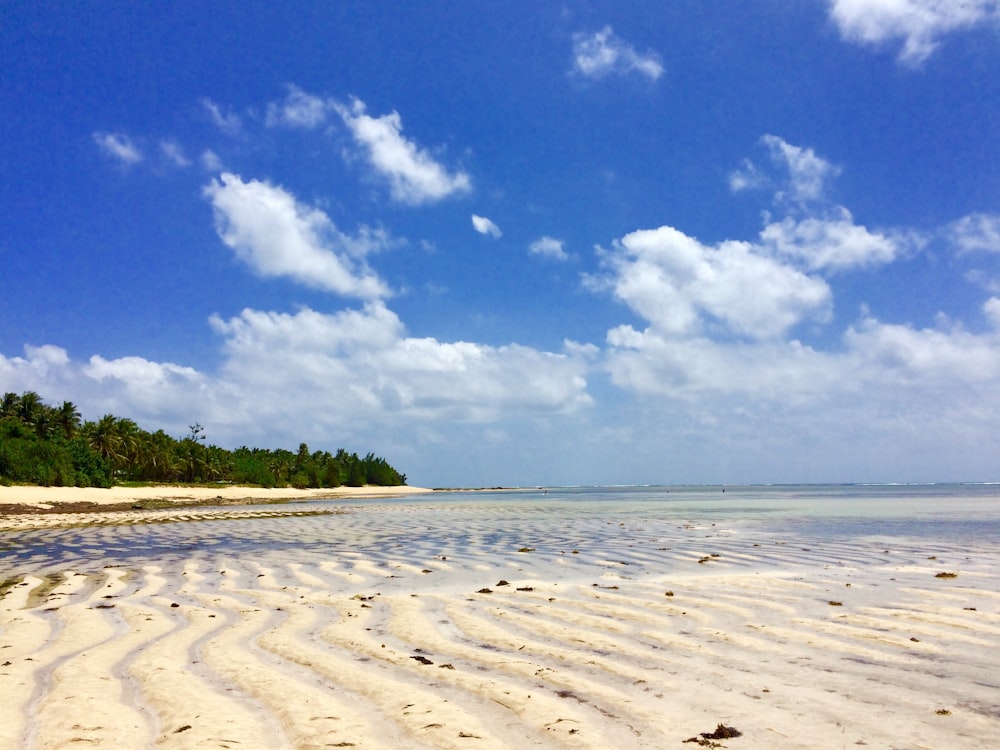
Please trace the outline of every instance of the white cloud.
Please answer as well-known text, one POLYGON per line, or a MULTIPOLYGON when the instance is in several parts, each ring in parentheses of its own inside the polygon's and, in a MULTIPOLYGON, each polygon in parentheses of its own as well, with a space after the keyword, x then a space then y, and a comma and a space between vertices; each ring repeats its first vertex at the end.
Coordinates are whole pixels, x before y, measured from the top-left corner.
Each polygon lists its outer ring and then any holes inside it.
POLYGON ((826 180, 839 175, 840 169, 819 156, 810 148, 805 148, 792 145, 775 135, 764 135, 761 140, 768 148, 773 162, 784 167, 788 171, 789 191, 776 194, 777 201, 790 201, 800 204, 821 200, 824 196, 826 180))
POLYGON ((328 107, 327 102, 320 98, 306 92, 294 85, 288 85, 288 92, 285 99, 281 102, 272 102, 267 105, 265 124, 269 127, 285 126, 295 128, 311 129, 323 123, 327 117, 328 107))
POLYGON ((181 435, 194 419, 209 427, 209 440, 223 444, 251 443, 263 436, 270 445, 306 440, 333 448, 347 445, 369 450, 389 440, 411 446, 414 435, 437 431, 442 440, 463 425, 501 425, 512 420, 540 420, 576 414, 590 406, 586 376, 594 348, 567 342, 563 352, 547 352, 515 344, 496 346, 407 336, 401 320, 379 300, 358 309, 327 314, 306 308, 292 314, 247 309, 232 318, 213 317, 209 324, 223 339, 223 363, 215 374, 136 356, 109 359, 96 355, 85 361, 75 361, 57 346, 27 347, 25 357, 0 358, 0 382, 7 391, 37 390, 43 397, 73 400, 89 420, 108 412, 135 418, 141 425, 181 435))
POLYGON ((784 173, 780 178, 767 176, 748 160, 744 160, 741 167, 728 176, 730 188, 735 192, 757 188, 778 188, 774 195, 774 202, 787 216, 775 221, 767 211, 764 215, 765 225, 760 234, 759 251, 774 257, 779 257, 809 271, 837 271, 883 265, 926 243, 927 238, 913 231, 873 231, 855 223, 850 210, 829 203, 826 198, 827 182, 839 174, 840 169, 816 154, 813 149, 793 145, 776 135, 764 135, 760 141, 768 150, 771 162, 784 173))
POLYGON ((665 226, 657 229, 632 232, 617 242, 605 261, 611 270, 611 276, 591 281, 591 286, 610 288, 616 297, 649 322, 659 336, 693 336, 707 329, 723 327, 723 332, 753 339, 767 339, 780 336, 807 318, 824 322, 830 316, 831 292, 824 280, 808 276, 763 254, 750 243, 728 241, 713 247, 707 246, 671 227, 665 226))
POLYGON ((223 107, 208 98, 202 98, 201 101, 203 107, 211 120, 219 130, 228 135, 236 135, 242 130, 242 120, 240 116, 234 112, 223 109, 223 107))
POLYGON ((0 382, 6 391, 36 390, 45 399, 72 400, 87 419, 95 419, 106 413, 128 416, 148 425, 155 424, 154 429, 162 427, 178 434, 195 418, 210 414, 213 420, 225 421, 225 415, 233 409, 233 402, 228 394, 229 386, 212 382, 211 378, 191 368, 171 363, 160 363, 133 356, 109 359, 96 355, 83 362, 71 359, 65 349, 47 344, 41 347, 25 346, 25 357, 6 358, 0 353, 0 382))
POLYGON ((529 246, 529 251, 533 254, 539 255, 561 261, 568 260, 569 256, 565 251, 563 241, 548 236, 544 236, 532 242, 529 246))
POLYGON ((621 75, 636 72, 656 81, 664 72, 660 57, 653 52, 638 54, 633 47, 615 34, 610 26, 606 26, 600 31, 592 34, 576 33, 573 38, 574 71, 591 78, 602 78, 612 74, 621 75))
POLYGON ((199 158, 202 168, 207 171, 216 172, 221 171, 223 168, 222 162, 219 156, 212 150, 205 150, 199 158))
POLYGON ((160 146, 161 152, 165 158, 177 167, 186 167, 192 163, 186 156, 181 146, 173 140, 165 140, 160 142, 160 146))
POLYGON ((899 237, 893 238, 877 232, 871 232, 864 227, 855 224, 849 211, 841 209, 837 218, 810 218, 799 220, 789 218, 767 224, 760 234, 764 246, 773 252, 797 262, 810 270, 825 270, 837 271, 860 267, 869 267, 893 262, 906 248, 906 243, 899 237))
MULTIPOLYGON (((989 385, 995 388, 1000 381, 1000 339, 995 328, 987 334, 974 334, 957 327, 918 330, 904 325, 883 323, 871 318, 865 318, 856 326, 849 329, 844 336, 848 356, 858 360, 862 377, 870 387, 909 388, 956 388, 962 386, 989 385)), ((996 322, 996 298, 991 298, 983 307, 984 316, 995 326, 996 322)))
POLYGON ((273 417, 294 425, 295 419, 325 419, 337 425, 355 419, 383 421, 395 415, 409 418, 466 422, 490 422, 516 414, 554 414, 574 411, 590 403, 586 390, 586 365, 579 351, 568 349, 566 353, 549 353, 514 344, 496 347, 466 342, 444 343, 432 338, 408 338, 398 317, 381 302, 368 303, 363 310, 347 310, 331 315, 306 309, 293 315, 249 310, 230 320, 213 319, 213 328, 227 337, 224 375, 252 393, 258 409, 274 409, 273 417), (298 392, 302 403, 294 403, 298 392))
POLYGON ((918 65, 927 59, 939 45, 939 39, 946 34, 981 24, 1000 22, 1000 3, 996 0, 830 0, 829 12, 843 39, 861 44, 878 45, 893 39, 900 39, 904 42, 898 58, 907 65, 918 65))
MULTIPOLYGON (((709 247, 671 227, 633 232, 604 252, 605 276, 585 280, 592 289, 610 292, 644 321, 610 328, 601 360, 613 383, 636 397, 636 413, 624 425, 645 435, 622 449, 641 450, 642 445, 656 445, 658 455, 679 454, 678 469, 700 461, 705 478, 730 470, 741 480, 836 480, 845 471, 879 481, 993 478, 995 454, 1000 445, 1000 300, 995 283, 981 272, 966 275, 994 294, 980 308, 986 331, 971 333, 941 314, 934 328, 880 321, 865 312, 854 326, 823 336, 837 343, 820 350, 793 337, 797 327, 808 320, 829 323, 834 292, 815 272, 833 272, 892 263, 930 239, 914 231, 874 231, 855 223, 848 209, 826 204, 824 183, 837 170, 813 152, 771 136, 764 140, 775 162, 788 168, 788 184, 779 200, 792 216, 766 222, 757 243, 729 241, 709 247)), ((939 233, 963 250, 995 250, 999 223, 991 214, 974 214, 951 224, 939 233)), ((744 166, 737 181, 754 182, 760 175, 744 166)))
POLYGON ((729 175, 728 180, 730 188, 733 192, 740 192, 747 190, 758 189, 768 184, 768 180, 757 168, 750 160, 744 159, 740 169, 735 170, 729 175))
POLYGON ((340 233, 324 212, 299 203, 292 194, 279 187, 255 180, 244 182, 238 175, 224 173, 219 181, 213 180, 203 189, 214 208, 216 229, 223 242, 236 252, 237 256, 262 277, 284 276, 309 286, 363 299, 387 296, 390 289, 364 264, 364 254, 385 245, 383 233, 365 229, 355 238, 340 233))
POLYGON ((105 154, 120 161, 126 165, 132 165, 141 162, 144 158, 142 153, 129 136, 122 133, 94 132, 93 139, 105 154))
POLYGON ((983 308, 984 314, 991 324, 994 330, 1000 331, 1000 298, 992 297, 984 303, 983 308))
POLYGON ((365 148, 371 166, 389 181, 391 194, 395 200, 413 205, 437 201, 449 196, 471 190, 471 181, 468 175, 460 171, 451 174, 428 153, 403 136, 401 117, 396 111, 376 119, 366 114, 363 101, 355 99, 350 108, 337 104, 333 105, 359 144, 365 148))
POLYGON ((1000 214, 992 214, 979 213, 966 216, 952 223, 945 232, 948 237, 962 252, 982 251, 987 252, 1000 252, 1000 214))
POLYGON ((606 365, 613 382, 632 393, 642 405, 642 416, 633 420, 631 427, 645 431, 642 441, 631 445, 633 449, 652 443, 661 455, 688 453, 675 470, 685 472, 688 464, 699 465, 706 479, 730 473, 739 481, 840 481, 848 474, 860 481, 943 481, 967 478, 993 479, 996 452, 1000 447, 996 427, 1000 420, 1000 300, 993 298, 982 308, 994 328, 976 335, 956 328, 916 329, 866 318, 843 335, 841 348, 823 352, 796 341, 723 342, 702 337, 676 338, 650 329, 640 332, 626 325, 609 332, 606 365))
POLYGON ((629 326, 621 326, 608 332, 608 364, 613 380, 620 386, 636 393, 686 400, 703 399, 699 406, 707 411, 714 411, 713 400, 722 397, 727 406, 745 399, 801 402, 818 398, 835 386, 842 373, 831 368, 828 357, 796 341, 736 342, 725 343, 699 336, 680 338, 663 334, 652 328, 640 332, 629 326))
POLYGON ((487 218, 472 213, 471 219, 473 227, 478 233, 498 238, 502 236, 502 231, 493 221, 487 218))

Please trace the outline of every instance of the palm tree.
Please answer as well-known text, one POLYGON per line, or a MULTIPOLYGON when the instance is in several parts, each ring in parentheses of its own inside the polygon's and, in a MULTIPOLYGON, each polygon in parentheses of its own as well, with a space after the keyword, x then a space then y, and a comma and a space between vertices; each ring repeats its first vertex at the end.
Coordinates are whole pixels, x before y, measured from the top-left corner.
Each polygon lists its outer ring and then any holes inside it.
POLYGON ((124 470, 129 478, 133 478, 135 473, 141 462, 142 432, 138 426, 131 418, 117 418, 114 424, 114 430, 119 440, 119 469, 124 470))
POLYGON ((86 422, 84 429, 90 447, 102 456, 112 468, 117 467, 122 461, 121 438, 116 428, 116 417, 108 413, 97 422, 86 422))
POLYGON ((36 421, 44 406, 38 393, 33 391, 26 391, 19 397, 17 409, 17 416, 27 425, 34 426, 36 421))
POLYGON ((14 417, 18 416, 20 398, 15 392, 6 392, 0 399, 0 418, 10 417, 14 417))
POLYGON ((71 401, 64 401, 60 407, 56 410, 56 422, 58 426, 62 430, 64 437, 68 440, 72 438, 77 432, 81 425, 81 415, 76 406, 71 401))
POLYGON ((37 436, 45 440, 51 438, 57 426, 55 410, 44 405, 40 405, 35 412, 32 425, 37 436))
POLYGON ((175 449, 176 441, 161 429, 154 433, 142 432, 139 453, 141 464, 140 469, 141 479, 156 481, 171 481, 180 470, 175 459, 175 449))

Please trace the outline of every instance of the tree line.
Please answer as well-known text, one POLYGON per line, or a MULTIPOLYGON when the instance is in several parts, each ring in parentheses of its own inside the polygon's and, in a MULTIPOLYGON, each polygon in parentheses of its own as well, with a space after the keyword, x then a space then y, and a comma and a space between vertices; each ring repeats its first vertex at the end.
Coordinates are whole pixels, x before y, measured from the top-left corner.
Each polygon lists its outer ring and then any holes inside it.
POLYGON ((95 421, 84 421, 77 407, 67 400, 58 406, 48 406, 36 392, 29 391, 19 394, 5 393, 0 401, 0 484, 22 483, 49 486, 109 487, 120 482, 183 483, 227 483, 268 487, 318 488, 365 485, 396 486, 406 484, 406 478, 383 459, 370 453, 362 458, 341 448, 334 455, 327 451, 311 451, 306 443, 301 443, 296 451, 242 447, 230 450, 206 443, 204 429, 200 424, 191 425, 189 434, 178 440, 161 430, 151 432, 141 429, 133 420, 108 414, 95 421))

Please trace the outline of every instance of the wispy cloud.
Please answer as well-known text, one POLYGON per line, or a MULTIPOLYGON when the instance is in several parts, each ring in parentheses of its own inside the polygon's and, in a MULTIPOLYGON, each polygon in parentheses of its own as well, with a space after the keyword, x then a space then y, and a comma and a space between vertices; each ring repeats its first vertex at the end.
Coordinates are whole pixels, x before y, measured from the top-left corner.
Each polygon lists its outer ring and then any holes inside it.
POLYGON ((212 180, 204 190, 214 209, 216 229, 220 237, 254 272, 263 277, 287 277, 305 285, 352 297, 368 299, 390 296, 390 289, 364 264, 364 255, 386 244, 387 238, 380 233, 365 229, 356 238, 340 233, 323 211, 302 204, 290 193, 280 187, 256 180, 245 182, 237 175, 226 173, 218 180, 212 180))
POLYGON ((356 98, 349 107, 339 104, 333 105, 359 144, 364 148, 370 164, 378 174, 389 181, 391 195, 395 200, 412 205, 434 202, 455 194, 471 191, 471 178, 463 171, 450 172, 432 157, 430 153, 404 137, 401 116, 395 111, 378 118, 366 114, 366 106, 356 98))
POLYGON ((860 44, 879 45, 896 38, 903 41, 898 58, 902 63, 912 66, 921 64, 934 53, 944 35, 981 24, 1000 22, 1000 3, 996 0, 830 0, 829 13, 843 39, 860 44))
POLYGON ((202 107, 219 130, 228 135, 236 135, 242 130, 242 118, 234 112, 225 109, 220 105, 208 98, 201 98, 202 107))
POLYGON ((817 155, 813 149, 793 145, 778 136, 768 134, 759 139, 767 149, 771 165, 782 172, 781 177, 773 177, 748 159, 743 159, 739 168, 730 173, 728 180, 730 188, 733 192, 778 188, 775 194, 775 203, 791 207, 805 208, 807 204, 823 201, 828 181, 840 174, 840 168, 817 155))
POLYGON ((800 204, 823 199, 827 180, 840 174, 840 169, 817 155, 813 149, 795 146, 774 135, 764 135, 761 140, 768 148, 773 162, 785 168, 788 174, 788 189, 776 194, 776 200, 781 201, 785 200, 800 204))
POLYGON ((532 242, 529 246, 529 251, 534 254, 560 261, 564 261, 569 259, 569 255, 564 251, 564 241, 547 236, 544 236, 532 242))
POLYGON ((471 217, 472 226, 478 233, 498 238, 502 236, 502 231, 493 221, 488 218, 474 214, 471 217))
POLYGON ((203 152, 199 158, 202 168, 208 171, 215 172, 222 170, 222 162, 219 156, 213 151, 209 149, 203 152))
POLYGON ((268 127, 275 127, 282 126, 296 128, 311 129, 323 123, 327 118, 329 106, 325 100, 304 91, 295 85, 289 84, 287 94, 284 100, 280 102, 272 102, 267 105, 265 122, 268 127))
POLYGON ((744 159, 740 167, 732 172, 728 175, 728 180, 730 188, 734 193, 761 188, 768 184, 767 178, 759 170, 749 159, 744 159))
POLYGON ((606 26, 600 31, 592 34, 578 33, 573 36, 573 71, 590 78, 600 78, 612 75, 624 75, 634 72, 656 81, 663 73, 664 69, 659 56, 653 52, 639 53, 629 44, 615 34, 611 26, 606 26))
POLYGON ((160 141, 160 149, 162 154, 169 162, 178 167, 186 167, 192 163, 185 154, 183 149, 176 141, 168 140, 160 141))
POLYGON ((144 157, 140 150, 130 137, 122 133, 94 132, 93 138, 103 153, 127 165, 133 165, 142 161, 144 157))
POLYGON ((962 252, 971 252, 975 251, 1000 253, 1000 214, 977 213, 966 216, 950 224, 946 231, 947 238, 962 252))

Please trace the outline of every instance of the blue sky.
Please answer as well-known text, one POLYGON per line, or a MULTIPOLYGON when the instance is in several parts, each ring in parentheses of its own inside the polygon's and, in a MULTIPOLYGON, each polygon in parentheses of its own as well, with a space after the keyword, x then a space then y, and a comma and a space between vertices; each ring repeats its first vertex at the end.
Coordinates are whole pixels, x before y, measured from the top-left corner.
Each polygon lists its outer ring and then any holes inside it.
POLYGON ((217 444, 369 450, 385 456, 419 485, 929 481, 1000 481, 1000 9, 997 0, 848 0, 398 4, 348 1, 338 3, 157 5, 7 3, 0 11, 0 391, 36 390, 51 403, 72 399, 89 420, 110 412, 180 436, 196 421, 217 444))

